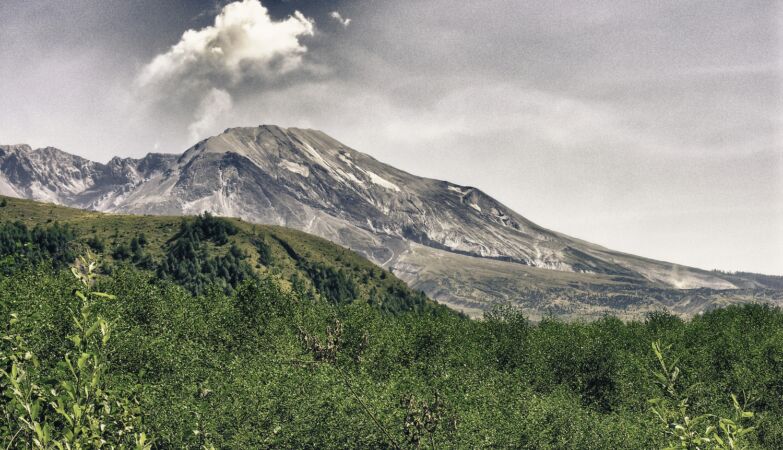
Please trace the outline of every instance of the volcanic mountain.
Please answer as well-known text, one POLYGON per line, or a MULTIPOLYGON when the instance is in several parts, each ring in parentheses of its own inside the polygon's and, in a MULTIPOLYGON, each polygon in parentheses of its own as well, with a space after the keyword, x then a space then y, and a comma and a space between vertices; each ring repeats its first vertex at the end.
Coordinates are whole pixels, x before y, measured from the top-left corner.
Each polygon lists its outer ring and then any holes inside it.
POLYGON ((104 165, 49 147, 35 150, 26 145, 0 146, 0 194, 107 212, 164 215, 196 214, 205 211, 257 223, 282 225, 315 234, 355 250, 443 303, 476 315, 498 301, 512 301, 541 314, 558 308, 571 313, 626 309, 631 314, 663 307, 688 315, 712 305, 715 297, 694 301, 694 289, 730 290, 762 287, 756 279, 725 275, 620 253, 540 227, 476 188, 412 175, 348 147, 320 131, 266 125, 253 128, 233 128, 197 143, 180 155, 151 153, 140 159, 114 157, 104 165), (620 303, 594 304, 589 299, 596 290, 624 293, 620 303), (686 289, 674 299, 659 293, 686 289))

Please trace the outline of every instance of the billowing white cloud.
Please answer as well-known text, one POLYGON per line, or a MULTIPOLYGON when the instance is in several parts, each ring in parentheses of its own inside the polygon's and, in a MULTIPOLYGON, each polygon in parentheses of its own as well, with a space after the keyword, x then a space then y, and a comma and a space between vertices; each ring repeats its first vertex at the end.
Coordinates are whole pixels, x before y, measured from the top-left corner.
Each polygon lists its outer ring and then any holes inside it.
POLYGON ((298 11, 283 20, 274 20, 259 0, 239 0, 226 5, 216 14, 213 25, 185 31, 178 42, 166 51, 156 56, 138 72, 134 79, 136 95, 146 109, 144 115, 179 116, 179 120, 186 120, 191 111, 195 111, 187 128, 189 143, 218 131, 218 125, 231 126, 234 103, 232 95, 253 83, 279 80, 286 75, 305 66, 304 56, 308 50, 301 39, 315 34, 315 22, 298 11), (188 111, 185 116, 180 111, 188 111))
POLYGON ((330 13, 330 17, 335 20, 339 23, 344 27, 347 28, 353 19, 349 18, 343 18, 341 14, 337 11, 333 11, 330 13))
POLYGON ((158 55, 140 71, 136 79, 137 85, 142 88, 164 85, 171 85, 201 88, 219 83, 223 87, 231 86, 249 77, 271 77, 287 73, 301 66, 303 56, 308 50, 300 41, 300 38, 314 35, 314 21, 297 11, 283 21, 274 21, 259 0, 243 0, 227 4, 216 17, 213 25, 197 30, 191 29, 184 32, 179 42, 164 53, 158 55))
POLYGON ((213 87, 202 100, 196 111, 194 118, 194 122, 189 125, 188 129, 191 142, 195 141, 204 137, 210 133, 214 132, 213 127, 215 127, 219 118, 227 113, 231 110, 233 103, 231 96, 228 92, 213 87))

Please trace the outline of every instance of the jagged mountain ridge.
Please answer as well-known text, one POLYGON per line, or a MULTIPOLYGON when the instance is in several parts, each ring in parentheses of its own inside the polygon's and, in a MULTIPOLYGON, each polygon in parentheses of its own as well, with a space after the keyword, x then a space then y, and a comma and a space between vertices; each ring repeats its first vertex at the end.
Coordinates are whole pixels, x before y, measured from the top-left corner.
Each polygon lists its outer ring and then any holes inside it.
POLYGON ((658 287, 731 289, 738 287, 754 287, 753 280, 729 281, 715 273, 642 258, 613 251, 540 227, 476 188, 414 176, 350 148, 320 131, 266 126, 233 129, 201 141, 180 155, 151 154, 139 159, 115 157, 106 164, 97 163, 51 148, 33 150, 26 145, 0 146, 0 194, 53 202, 58 204, 101 211, 146 214, 194 214, 205 211, 258 223, 284 225, 312 233, 352 248, 414 283, 428 284, 411 273, 410 259, 417 249, 428 248, 427 254, 446 257, 456 254, 477 257, 466 261, 497 260, 524 266, 558 271, 601 275, 618 282, 658 287))

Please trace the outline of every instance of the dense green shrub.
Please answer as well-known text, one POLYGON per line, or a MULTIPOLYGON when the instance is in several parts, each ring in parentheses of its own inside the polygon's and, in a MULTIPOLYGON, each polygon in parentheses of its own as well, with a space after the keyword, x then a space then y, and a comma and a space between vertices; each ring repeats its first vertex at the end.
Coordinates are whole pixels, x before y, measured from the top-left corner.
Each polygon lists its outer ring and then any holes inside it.
POLYGON ((300 259, 298 262, 298 266, 303 269, 313 283, 314 287, 325 299, 334 304, 340 304, 349 303, 352 299, 356 297, 357 289, 354 281, 342 271, 317 262, 300 259))
MULTIPOLYGON (((165 258, 157 267, 156 272, 159 278, 172 280, 180 284, 197 296, 211 287, 217 287, 228 293, 233 291, 242 281, 255 278, 255 272, 247 260, 248 256, 233 243, 225 255, 212 256, 208 247, 209 242, 221 247, 228 243, 228 236, 236 234, 237 228, 228 221, 205 213, 191 221, 183 220, 177 233, 167 242, 165 258)), ((135 238, 135 263, 142 266, 151 266, 152 262, 144 258, 138 238, 135 238)))
POLYGON ((92 251, 99 253, 103 253, 105 249, 105 243, 101 239, 96 236, 91 236, 86 242, 92 251))
POLYGON ((94 290, 96 262, 83 259, 72 270, 80 286, 72 291, 76 301, 61 306, 70 310, 72 330, 67 336, 68 347, 58 364, 43 367, 36 351, 27 342, 27 334, 20 334, 20 318, 13 312, 0 342, 0 391, 3 395, 0 411, 4 421, 0 428, 0 442, 7 449, 15 448, 58 449, 107 448, 146 450, 151 448, 151 442, 145 432, 139 403, 130 397, 132 390, 106 382, 108 367, 107 352, 113 326, 96 311, 98 302, 115 299, 112 295, 94 290))
POLYGON ((195 216, 194 220, 182 220, 178 233, 170 240, 173 241, 183 239, 187 241, 211 241, 218 245, 223 245, 228 243, 228 237, 236 234, 238 230, 235 225, 229 221, 222 218, 213 216, 209 212, 205 212, 201 215, 195 216))
POLYGON ((253 243, 255 246, 259 256, 259 262, 264 265, 268 266, 272 264, 273 260, 271 249, 269 245, 263 237, 257 237, 253 239, 253 243))
MULTIPOLYGON (((481 321, 470 321, 453 314, 386 314, 368 304, 343 304, 301 295, 269 278, 246 278, 230 291, 207 283, 196 296, 181 287, 130 266, 120 266, 97 282, 94 290, 113 294, 115 300, 94 302, 90 313, 111 325, 111 343, 101 350, 103 390, 133 407, 155 448, 364 448, 596 448, 664 448, 673 440, 648 400, 667 397, 654 373, 662 370, 650 343, 667 342, 666 361, 677 361, 679 392, 687 395, 689 417, 735 418, 734 393, 743 410, 756 413, 741 425, 755 428, 739 442, 749 448, 780 448, 783 436, 783 312, 757 304, 716 310, 686 322, 665 314, 652 314, 647 321, 625 323, 609 317, 592 323, 565 323, 550 319, 532 324, 512 308, 498 309, 481 321)), ((13 334, 23 338, 27 350, 36 356, 38 380, 68 380, 68 372, 63 370, 63 357, 74 350, 75 323, 64 311, 77 306, 72 293, 80 286, 69 274, 40 267, 0 278, 0 313, 6 323, 13 316, 13 334)), ((6 447, 19 422, 6 420, 0 430, 0 446, 6 447)), ((0 410, 7 417, 12 399, 5 391, 0 410)), ((665 411, 675 412, 678 400, 672 398, 665 411)))
POLYGON ((43 262, 51 263, 55 267, 62 267, 72 262, 75 258, 74 249, 72 243, 75 238, 75 231, 70 227, 61 225, 57 222, 48 226, 36 226, 31 229, 21 222, 0 223, 0 273, 10 274, 13 267, 39 264, 43 262))

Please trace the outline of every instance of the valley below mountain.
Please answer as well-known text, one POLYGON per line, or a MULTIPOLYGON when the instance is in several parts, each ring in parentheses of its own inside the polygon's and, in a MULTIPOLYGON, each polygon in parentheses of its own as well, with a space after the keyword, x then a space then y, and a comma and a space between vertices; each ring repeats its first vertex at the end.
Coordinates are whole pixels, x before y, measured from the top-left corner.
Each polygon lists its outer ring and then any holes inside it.
POLYGON ((502 302, 517 305, 533 319, 551 315, 573 318, 593 318, 609 313, 626 318, 635 318, 662 308, 687 317, 722 305, 745 302, 781 303, 781 295, 775 280, 708 271, 616 252, 539 226, 476 188, 411 175, 348 147, 320 131, 264 125, 252 128, 234 128, 199 142, 181 154, 151 154, 139 159, 115 157, 104 165, 52 148, 33 149, 25 145, 0 146, 0 194, 95 211, 143 215, 194 215, 207 211, 215 215, 239 218, 252 223, 285 226, 310 233, 352 249, 391 272, 435 300, 474 317, 502 302))

